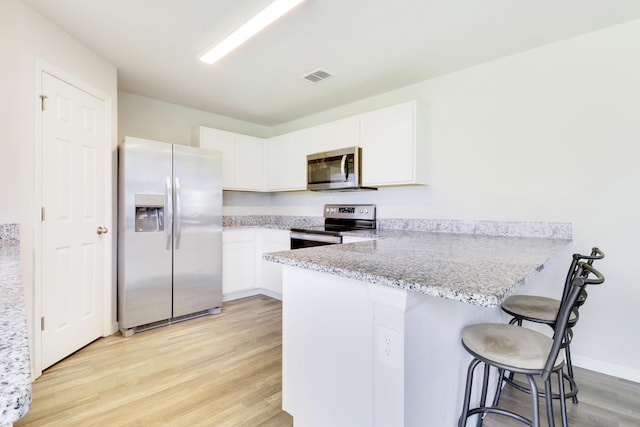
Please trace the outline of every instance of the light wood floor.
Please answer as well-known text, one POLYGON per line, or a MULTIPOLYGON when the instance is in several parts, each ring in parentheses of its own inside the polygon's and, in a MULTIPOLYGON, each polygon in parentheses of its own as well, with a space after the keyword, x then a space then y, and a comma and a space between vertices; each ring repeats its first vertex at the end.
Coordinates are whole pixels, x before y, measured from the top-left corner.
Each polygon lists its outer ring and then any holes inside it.
POLYGON ((281 410, 281 302, 267 297, 257 296, 225 303, 221 314, 199 318, 143 332, 124 338, 119 334, 100 339, 48 369, 33 384, 31 409, 15 426, 205 426, 292 426, 292 418, 281 410))
MULTIPOLYGON (((48 369, 33 383, 33 400, 30 411, 15 426, 248 426, 287 427, 293 425, 292 417, 281 410, 281 302, 267 297, 257 296, 225 303, 221 315, 200 318, 136 334, 126 339, 117 334, 97 341, 48 369)), ((577 368, 576 376, 581 387, 579 405, 569 404, 569 424, 573 427, 640 427, 640 385, 577 368)), ((506 390, 500 403, 506 407, 529 415, 528 397, 512 390, 506 390)), ((491 415, 484 422, 485 427, 523 426, 503 417, 491 415)))

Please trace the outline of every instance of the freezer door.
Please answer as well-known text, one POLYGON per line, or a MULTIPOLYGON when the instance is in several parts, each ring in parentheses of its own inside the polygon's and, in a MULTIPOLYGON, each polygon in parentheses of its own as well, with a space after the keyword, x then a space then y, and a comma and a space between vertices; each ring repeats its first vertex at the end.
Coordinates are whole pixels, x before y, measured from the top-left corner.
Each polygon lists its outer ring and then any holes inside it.
POLYGON ((221 166, 222 154, 216 151, 186 146, 173 145, 174 220, 173 289, 173 318, 222 306, 222 183, 221 166))
POLYGON ((118 317, 119 327, 123 330, 171 318, 172 312, 172 235, 171 222, 172 148, 171 144, 127 137, 119 149, 119 166, 118 293, 118 317))

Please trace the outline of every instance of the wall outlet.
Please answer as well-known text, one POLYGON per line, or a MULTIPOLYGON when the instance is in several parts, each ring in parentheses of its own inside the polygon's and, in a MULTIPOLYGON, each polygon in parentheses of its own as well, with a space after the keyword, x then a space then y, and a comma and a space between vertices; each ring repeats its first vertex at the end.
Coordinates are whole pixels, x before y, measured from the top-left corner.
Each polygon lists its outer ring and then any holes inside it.
POLYGON ((399 349, 400 342, 399 333, 397 330, 389 328, 385 326, 378 326, 378 361, 391 367, 397 368, 399 365, 400 347, 399 349))

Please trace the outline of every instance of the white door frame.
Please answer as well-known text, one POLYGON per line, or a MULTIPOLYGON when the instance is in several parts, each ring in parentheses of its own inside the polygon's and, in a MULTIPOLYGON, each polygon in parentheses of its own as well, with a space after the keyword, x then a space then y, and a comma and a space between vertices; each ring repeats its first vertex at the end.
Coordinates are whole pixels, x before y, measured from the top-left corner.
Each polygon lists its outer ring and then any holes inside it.
POLYGON ((41 216, 42 184, 42 116, 41 105, 39 97, 42 92, 42 73, 47 73, 62 81, 103 101, 105 106, 105 142, 104 146, 105 172, 107 176, 105 180, 105 223, 109 229, 108 233, 103 236, 104 250, 104 271, 105 275, 104 302, 103 336, 107 336, 117 331, 117 324, 112 324, 113 276, 113 244, 117 230, 113 220, 113 202, 112 133, 112 98, 102 92, 70 74, 40 59, 36 59, 34 104, 35 108, 34 168, 35 182, 33 223, 34 234, 33 245, 34 267, 33 278, 34 282, 33 303, 33 344, 32 355, 34 359, 32 378, 38 378, 42 373, 42 339, 40 331, 40 321, 42 314, 42 225, 41 216))

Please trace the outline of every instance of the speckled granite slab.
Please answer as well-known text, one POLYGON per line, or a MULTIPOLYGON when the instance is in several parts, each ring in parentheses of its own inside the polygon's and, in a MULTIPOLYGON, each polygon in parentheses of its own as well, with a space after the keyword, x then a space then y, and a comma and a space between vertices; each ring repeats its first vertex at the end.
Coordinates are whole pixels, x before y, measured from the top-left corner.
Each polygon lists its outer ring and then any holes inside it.
POLYGON ((524 283, 532 275, 544 268, 545 263, 569 245, 572 240, 564 239, 510 237, 412 231, 408 232, 396 232, 384 239, 349 244, 325 246, 264 254, 262 259, 283 264, 411 291, 485 307, 495 307, 524 283))
POLYGON ((530 222, 502 221, 475 221, 428 219, 379 219, 377 227, 382 230, 406 230, 464 234, 495 236, 530 237, 572 239, 572 225, 568 223, 530 222))
POLYGON ((266 227, 287 230, 291 228, 305 228, 319 226, 324 224, 324 219, 321 217, 297 216, 269 215, 239 215, 237 216, 223 216, 223 227, 227 228, 250 227, 266 227))
POLYGON ((19 224, 0 224, 0 241, 19 241, 19 224))
MULTIPOLYGON (((377 232, 390 230, 420 231, 443 233, 465 234, 495 236, 531 237, 572 239, 572 225, 568 223, 499 221, 473 221, 434 219, 404 219, 382 218, 377 220, 377 232)), ((279 229, 304 228, 322 226, 325 220, 321 217, 297 216, 265 215, 223 216, 223 226, 227 228, 242 227, 270 227, 279 229)), ((368 233, 375 237, 375 231, 368 233)))
POLYGON ((19 247, 17 242, 0 242, 0 426, 10 425, 23 416, 28 411, 31 400, 31 382, 28 341, 24 297, 20 274, 19 247))

